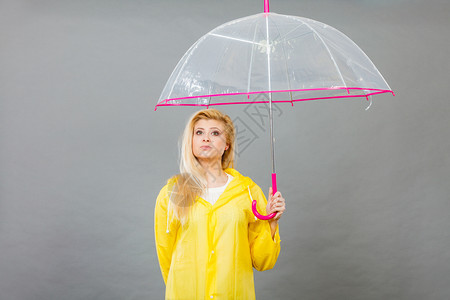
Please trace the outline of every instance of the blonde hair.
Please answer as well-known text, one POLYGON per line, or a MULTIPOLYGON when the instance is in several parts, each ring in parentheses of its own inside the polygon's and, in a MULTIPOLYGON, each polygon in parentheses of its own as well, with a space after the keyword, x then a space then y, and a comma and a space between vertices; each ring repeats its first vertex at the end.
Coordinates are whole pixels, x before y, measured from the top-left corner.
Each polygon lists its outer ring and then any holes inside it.
POLYGON ((179 220, 182 225, 186 224, 189 218, 190 208, 194 203, 197 197, 201 195, 207 186, 206 172, 194 155, 192 149, 194 128, 197 121, 204 119, 210 119, 220 121, 224 124, 224 131, 228 148, 224 153, 221 160, 222 170, 229 168, 234 168, 235 150, 235 128, 231 118, 227 115, 216 109, 203 109, 193 114, 186 125, 181 139, 179 168, 181 173, 171 178, 171 183, 168 190, 170 196, 169 211, 171 207, 173 211, 172 219, 174 217, 179 220))

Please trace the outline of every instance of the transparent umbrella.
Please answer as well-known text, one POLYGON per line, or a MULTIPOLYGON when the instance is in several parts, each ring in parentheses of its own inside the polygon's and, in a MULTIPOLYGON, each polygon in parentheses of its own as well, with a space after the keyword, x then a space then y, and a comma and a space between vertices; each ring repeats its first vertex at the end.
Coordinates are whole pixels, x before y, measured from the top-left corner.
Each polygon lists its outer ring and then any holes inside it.
MULTIPOLYGON (((293 106, 294 102, 324 99, 357 98, 362 97, 372 102, 371 96, 384 93, 394 93, 375 66, 367 56, 354 42, 341 32, 326 24, 302 17, 283 15, 269 12, 269 1, 264 1, 264 13, 257 14, 228 22, 214 29, 203 36, 186 52, 177 65, 165 85, 155 109, 164 106, 199 106, 208 108, 214 106, 237 104, 269 103, 269 111, 273 193, 277 192, 274 149, 272 103, 289 103, 293 106), (261 100, 261 94, 266 94, 265 100, 261 100)), ((276 213, 264 216, 257 212, 255 199, 252 210, 259 219, 271 219, 276 213)))

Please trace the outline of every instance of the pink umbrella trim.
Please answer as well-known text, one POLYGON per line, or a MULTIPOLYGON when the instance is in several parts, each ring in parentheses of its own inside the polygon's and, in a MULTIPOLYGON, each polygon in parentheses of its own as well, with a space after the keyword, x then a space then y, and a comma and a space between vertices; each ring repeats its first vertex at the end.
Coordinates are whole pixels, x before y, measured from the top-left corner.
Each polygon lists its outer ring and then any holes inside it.
POLYGON ((332 90, 345 89, 349 94, 349 90, 361 90, 372 91, 374 92, 362 95, 355 95, 333 96, 328 97, 306 98, 301 98, 293 100, 273 100, 272 103, 291 103, 293 107, 293 102, 304 101, 309 101, 323 99, 353 98, 354 97, 365 97, 367 100, 369 96, 378 94, 387 93, 392 93, 393 96, 395 96, 394 92, 391 90, 376 89, 368 88, 361 88, 353 87, 349 88, 345 87, 338 87, 334 88, 327 88, 305 89, 286 90, 253 92, 249 92, 218 94, 195 96, 184 97, 168 99, 163 100, 155 106, 155 112, 158 106, 201 106, 206 107, 218 105, 246 104, 267 103, 271 102, 269 100, 259 101, 247 101, 227 102, 204 104, 173 103, 168 103, 173 101, 189 99, 193 99, 203 97, 216 97, 221 96, 244 95, 249 95, 253 94, 270 93, 292 92, 305 91, 332 90))

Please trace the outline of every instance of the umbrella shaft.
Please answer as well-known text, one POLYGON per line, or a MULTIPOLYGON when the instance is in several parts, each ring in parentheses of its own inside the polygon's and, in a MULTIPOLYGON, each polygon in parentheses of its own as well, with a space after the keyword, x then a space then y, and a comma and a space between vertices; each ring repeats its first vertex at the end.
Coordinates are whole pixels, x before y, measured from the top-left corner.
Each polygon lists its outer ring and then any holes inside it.
MULTIPOLYGON (((265 21, 266 25, 266 35, 267 47, 266 52, 267 50, 267 70, 268 80, 269 102, 269 110, 270 132, 270 137, 271 151, 272 169, 272 173, 275 173, 274 152, 274 147, 273 128, 273 124, 272 103, 272 95, 271 90, 272 92, 271 83, 271 58, 270 60, 271 48, 269 34, 269 28, 268 19, 267 17, 265 21)), ((267 9, 268 7, 268 1, 265 2, 266 3, 267 2, 267 9)))

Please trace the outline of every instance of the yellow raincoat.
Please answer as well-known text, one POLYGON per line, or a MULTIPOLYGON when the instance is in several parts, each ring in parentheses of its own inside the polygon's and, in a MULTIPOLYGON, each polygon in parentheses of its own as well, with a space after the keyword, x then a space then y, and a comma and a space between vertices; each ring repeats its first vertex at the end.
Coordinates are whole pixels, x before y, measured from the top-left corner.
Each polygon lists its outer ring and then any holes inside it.
POLYGON ((236 170, 229 168, 224 171, 234 177, 214 205, 198 196, 192 208, 192 213, 188 225, 182 226, 177 219, 168 218, 167 210, 169 198, 168 191, 169 180, 167 185, 162 188, 157 198, 155 210, 155 237, 157 253, 163 278, 166 285, 166 299, 243 299, 247 300, 255 299, 253 272, 252 266, 259 272, 273 268, 277 260, 280 250, 279 225, 273 239, 268 221, 256 219, 251 208, 251 199, 257 200, 259 212, 265 213, 267 201, 261 189, 248 177, 243 176, 236 170))

